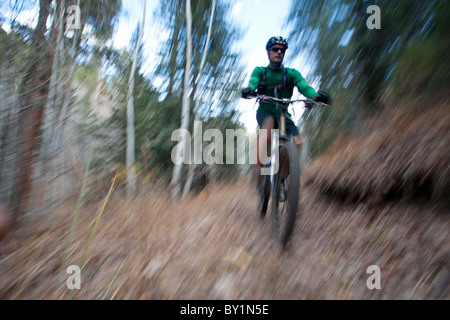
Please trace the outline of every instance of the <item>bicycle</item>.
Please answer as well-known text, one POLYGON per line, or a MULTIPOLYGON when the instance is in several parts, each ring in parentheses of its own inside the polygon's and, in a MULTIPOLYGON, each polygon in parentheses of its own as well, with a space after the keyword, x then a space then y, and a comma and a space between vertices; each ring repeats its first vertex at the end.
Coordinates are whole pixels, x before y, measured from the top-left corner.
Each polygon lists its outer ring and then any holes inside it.
POLYGON ((273 102, 280 111, 280 115, 278 119, 278 130, 272 130, 270 163, 260 169, 265 170, 264 174, 260 174, 257 182, 257 186, 259 197, 259 213, 261 218, 264 218, 267 212, 270 195, 272 195, 271 211, 272 231, 275 237, 285 249, 291 237, 295 224, 298 207, 300 188, 300 160, 297 147, 292 141, 292 137, 288 137, 286 133, 286 119, 289 105, 298 102, 304 102, 306 108, 310 110, 317 105, 328 105, 309 99, 301 99, 293 100, 283 99, 262 95, 256 95, 256 101, 262 101, 273 102))

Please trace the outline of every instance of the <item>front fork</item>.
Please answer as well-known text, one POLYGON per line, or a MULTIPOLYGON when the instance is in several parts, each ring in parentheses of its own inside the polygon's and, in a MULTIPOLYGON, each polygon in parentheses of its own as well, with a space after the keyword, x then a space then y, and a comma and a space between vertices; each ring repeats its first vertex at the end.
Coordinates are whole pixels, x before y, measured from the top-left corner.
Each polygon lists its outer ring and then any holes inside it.
POLYGON ((279 130, 272 130, 271 145, 271 157, 270 176, 272 191, 276 190, 275 189, 275 176, 279 170, 279 155, 280 135, 283 140, 286 136, 286 126, 285 117, 282 115, 279 119, 279 130))
POLYGON ((274 191, 275 185, 275 176, 278 172, 279 166, 279 130, 275 129, 272 132, 271 147, 271 151, 270 172, 270 178, 272 191, 274 191))

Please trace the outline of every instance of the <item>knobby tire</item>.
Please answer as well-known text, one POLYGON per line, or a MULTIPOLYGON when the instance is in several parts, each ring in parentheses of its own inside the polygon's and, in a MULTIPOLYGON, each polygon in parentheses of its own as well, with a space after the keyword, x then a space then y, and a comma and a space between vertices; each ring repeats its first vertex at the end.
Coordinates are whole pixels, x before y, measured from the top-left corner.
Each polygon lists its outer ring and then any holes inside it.
POLYGON ((298 208, 300 181, 300 166, 298 152, 297 148, 293 142, 287 142, 279 147, 279 168, 274 180, 275 180, 275 185, 273 189, 272 200, 272 226, 274 235, 280 242, 284 249, 287 246, 294 228, 298 208), (287 199, 280 203, 281 182, 282 174, 287 156, 288 160, 289 174, 285 180, 287 188, 287 199))

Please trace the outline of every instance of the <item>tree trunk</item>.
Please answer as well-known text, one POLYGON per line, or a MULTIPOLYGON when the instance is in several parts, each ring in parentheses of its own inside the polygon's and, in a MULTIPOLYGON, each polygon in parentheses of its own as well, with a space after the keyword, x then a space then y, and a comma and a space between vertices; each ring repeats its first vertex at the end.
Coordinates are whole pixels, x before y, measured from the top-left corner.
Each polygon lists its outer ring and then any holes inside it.
POLYGON ((9 71, 8 73, 9 68, 8 63, 8 57, 5 57, 0 72, 0 101, 3 101, 0 105, 0 166, 2 162, 2 156, 4 144, 4 140, 7 131, 5 129, 7 125, 7 121, 8 119, 7 115, 9 111, 9 99, 8 101, 9 95, 8 90, 9 86, 8 79, 9 71))
POLYGON ((18 110, 20 105, 19 102, 19 90, 20 84, 16 84, 14 90, 13 95, 9 103, 8 118, 6 125, 6 130, 4 138, 5 143, 4 148, 2 151, 3 160, 0 174, 0 201, 9 207, 12 205, 13 189, 17 178, 18 166, 17 162, 18 158, 18 153, 19 121, 19 114, 18 110))
MULTIPOLYGON (((84 28, 84 21, 83 24, 83 29, 79 30, 75 30, 72 42, 72 46, 69 50, 69 58, 70 64, 69 71, 64 81, 61 82, 57 89, 56 100, 56 106, 62 104, 59 118, 57 121, 57 129, 55 143, 55 148, 61 152, 61 162, 62 166, 61 171, 61 184, 59 189, 61 198, 64 196, 65 189, 64 187, 65 183, 64 176, 64 152, 63 143, 65 126, 69 111, 70 101, 72 97, 72 82, 76 64, 75 60, 76 56, 76 50, 82 36, 82 31, 84 28)), ((61 65, 65 65, 65 54, 62 58, 61 65)), ((80 6, 80 0, 78 0, 77 5, 80 6)))
POLYGON ((46 26, 46 22, 49 15, 51 0, 41 0, 39 13, 38 24, 32 36, 32 46, 33 52, 36 56, 29 69, 24 82, 20 113, 21 136, 19 138, 19 158, 18 162, 19 168, 18 176, 16 182, 13 192, 12 207, 15 219, 25 212, 31 191, 31 183, 33 163, 37 146, 37 140, 40 130, 45 100, 48 95, 49 83, 49 79, 51 75, 51 66, 54 54, 50 44, 52 39, 47 43, 45 39, 46 26))
POLYGON ((175 18, 175 22, 173 38, 173 44, 169 65, 170 71, 169 75, 168 94, 170 97, 173 93, 173 89, 175 76, 176 75, 177 67, 176 69, 177 64, 176 59, 177 61, 178 50, 179 38, 178 38, 181 28, 180 14, 181 10, 181 0, 178 0, 177 3, 175 18))
MULTIPOLYGON (((64 21, 65 1, 61 0, 60 4, 56 3, 56 12, 55 21, 53 24, 54 27, 58 26, 56 45, 54 57, 52 65, 49 89, 48 96, 44 111, 43 130, 43 147, 41 147, 41 152, 40 159, 42 162, 42 175, 44 176, 45 182, 43 188, 44 200, 46 196, 47 190, 50 186, 50 181, 54 181, 56 173, 55 169, 52 170, 52 160, 56 155, 56 148, 54 136, 54 128, 56 125, 56 109, 58 105, 56 102, 58 77, 58 64, 59 58, 62 53, 62 49, 64 29, 64 21), (46 176, 51 172, 50 177, 46 176)), ((55 185, 53 185, 52 194, 50 201, 53 202, 55 199, 55 185)))
POLYGON ((18 112, 17 113, 18 106, 17 91, 11 89, 9 79, 11 73, 9 69, 10 67, 8 63, 10 56, 5 56, 4 62, 2 66, 0 82, 0 98, 3 103, 0 104, 0 202, 7 206, 10 206, 12 191, 14 184, 15 175, 17 171, 16 159, 17 155, 18 112))
MULTIPOLYGON (((201 83, 203 72, 204 66, 206 62, 207 52, 209 47, 210 37, 211 37, 213 20, 215 9, 215 0, 212 0, 212 9, 206 42, 205 47, 200 65, 197 86, 201 88, 201 83)), ((197 164, 196 165, 193 160, 190 165, 189 170, 188 176, 185 184, 182 197, 186 197, 190 190, 194 176, 195 171, 197 164)), ((199 110, 195 111, 195 107, 194 106, 195 117, 194 121, 200 121, 199 110)), ((202 139, 197 136, 197 140, 195 136, 193 141, 199 141, 202 139)), ((201 135, 203 133, 193 130, 197 135, 201 135)))
MULTIPOLYGON (((186 64, 184 78, 184 85, 182 103, 181 124, 181 128, 186 130, 183 130, 183 144, 191 143, 187 140, 187 132, 189 124, 190 110, 190 101, 189 103, 190 95, 190 73, 192 62, 192 25, 191 2, 190 0, 186 0, 186 22, 187 28, 186 55, 186 64)), ((182 163, 174 164, 174 167, 171 184, 172 190, 172 197, 176 198, 179 196, 181 188, 180 184, 180 180, 182 167, 182 163)), ((178 143, 176 151, 178 155, 181 151, 182 145, 178 143)), ((185 146, 184 150, 188 149, 185 146)))
POLYGON ((144 1, 144 7, 143 18, 138 40, 136 46, 134 57, 130 73, 129 82, 129 87, 127 101, 127 152, 126 156, 127 170, 127 196, 133 196, 136 191, 136 179, 135 156, 135 121, 134 100, 134 96, 135 76, 137 63, 139 56, 139 51, 144 30, 145 25, 146 5, 146 1, 144 1))

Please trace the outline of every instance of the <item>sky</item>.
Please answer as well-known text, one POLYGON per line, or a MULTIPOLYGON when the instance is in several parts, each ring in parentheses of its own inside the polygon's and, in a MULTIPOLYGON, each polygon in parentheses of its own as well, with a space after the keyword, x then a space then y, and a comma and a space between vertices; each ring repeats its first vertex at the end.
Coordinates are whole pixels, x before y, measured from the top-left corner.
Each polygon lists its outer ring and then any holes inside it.
MULTIPOLYGON (((254 67, 268 65, 268 60, 265 45, 270 37, 280 35, 287 38, 287 31, 285 27, 286 18, 290 10, 290 0, 228 0, 234 5, 229 18, 241 26, 244 33, 243 40, 235 45, 244 53, 242 63, 247 66, 246 84, 254 67)), ((116 48, 128 47, 133 33, 137 26, 142 21, 143 11, 143 0, 125 0, 122 5, 123 6, 112 42, 116 48)), ((154 22, 153 13, 160 0, 146 0, 146 23, 143 40, 144 46, 144 54, 147 58, 141 71, 145 74, 151 72, 158 62, 155 58, 158 45, 168 37, 168 33, 158 29, 154 22)), ((257 107, 254 100, 241 99, 237 108, 242 112, 241 121, 251 130, 256 129, 256 111, 257 107)), ((295 56, 293 51, 287 50, 285 60, 286 66, 298 69, 307 80, 310 67, 307 63, 305 57, 295 56)), ((22 23, 26 22, 33 28, 37 22, 38 10, 31 8, 26 8, 18 19, 22 23)), ((295 106, 294 120, 298 120, 302 112, 303 107, 297 104, 295 106)), ((4 29, 8 30, 8 25, 3 25, 4 29)), ((192 0, 193 7, 196 0, 192 0)))
MULTIPOLYGON (((283 27, 285 18, 289 12, 290 4, 290 0, 279 0, 275 1, 271 0, 230 0, 234 5, 229 18, 240 24, 244 33, 244 40, 238 44, 245 54, 244 58, 246 63, 251 64, 266 65, 268 62, 265 50, 265 44, 270 37, 280 35, 285 36, 286 31, 283 27)), ((115 36, 114 45, 118 47, 128 46, 131 38, 131 35, 142 18, 142 1, 137 0, 123 1, 123 12, 115 36)), ((160 0, 147 0, 146 28, 144 34, 144 41, 151 37, 154 44, 155 33, 159 38, 157 41, 163 40, 165 35, 160 33, 152 22, 152 14, 157 5, 160 0)), ((195 6, 195 0, 193 0, 191 5, 195 6)))

